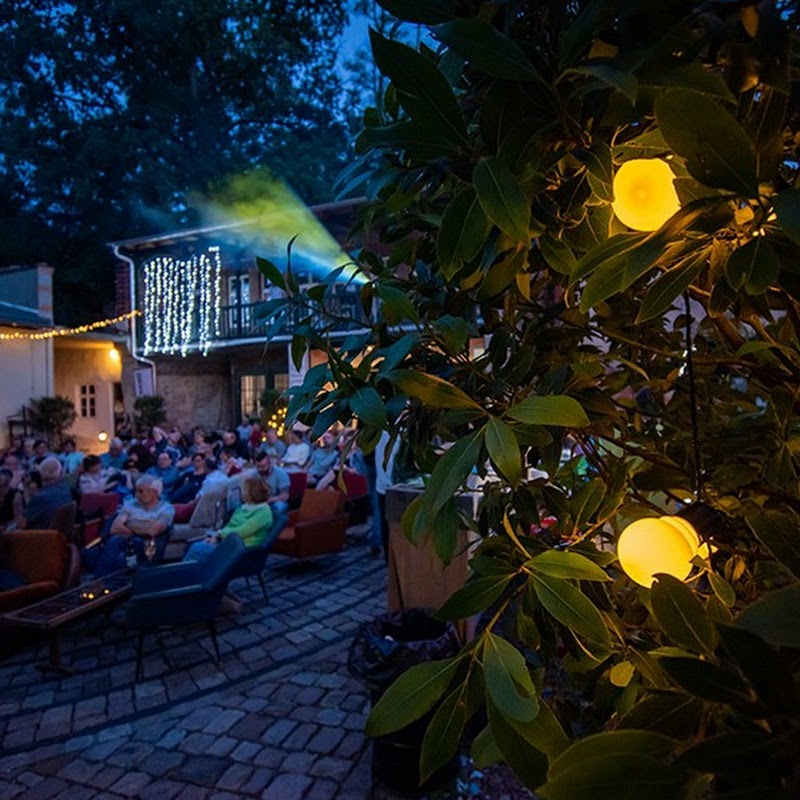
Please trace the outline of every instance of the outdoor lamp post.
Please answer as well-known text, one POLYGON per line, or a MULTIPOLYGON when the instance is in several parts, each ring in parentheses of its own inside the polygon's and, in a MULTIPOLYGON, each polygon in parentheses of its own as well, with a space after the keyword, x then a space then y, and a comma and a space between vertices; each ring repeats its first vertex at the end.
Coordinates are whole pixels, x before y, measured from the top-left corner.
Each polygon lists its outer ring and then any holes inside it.
POLYGON ((617 554, 623 571, 635 582, 649 588, 658 573, 665 573, 684 581, 692 571, 692 559, 706 547, 701 547, 700 538, 692 524, 677 516, 663 516, 658 518, 645 518, 637 520, 626 527, 620 535, 617 545, 617 554))
POLYGON ((667 163, 659 158, 652 159, 634 159, 623 163, 616 172, 613 183, 614 200, 612 204, 613 210, 618 219, 628 227, 638 231, 653 231, 658 229, 674 214, 679 210, 680 206, 673 182, 675 176, 667 163))

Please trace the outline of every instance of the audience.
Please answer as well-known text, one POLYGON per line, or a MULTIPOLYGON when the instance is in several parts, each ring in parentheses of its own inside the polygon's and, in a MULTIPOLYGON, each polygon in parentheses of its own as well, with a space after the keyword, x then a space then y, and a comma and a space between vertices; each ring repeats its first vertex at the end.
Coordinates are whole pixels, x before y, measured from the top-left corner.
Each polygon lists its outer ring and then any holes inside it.
POLYGON ((127 454, 124 449, 123 444, 120 438, 114 437, 109 442, 109 447, 107 452, 103 453, 99 456, 102 467, 107 470, 122 470, 128 458, 127 454))
POLYGON ((30 529, 46 529, 51 527, 56 511, 61 507, 72 501, 71 492, 62 479, 62 466, 56 457, 51 456, 44 459, 38 466, 38 474, 42 484, 30 497, 23 513, 23 517, 20 521, 20 527, 30 529))
POLYGON ((180 473, 173 463, 168 452, 162 451, 156 458, 155 465, 146 470, 146 474, 152 475, 162 481, 163 489, 164 493, 168 496, 171 494, 180 478, 180 473))
POLYGON ((308 477, 308 486, 313 487, 336 466, 339 461, 339 453, 336 448, 337 440, 336 434, 331 431, 327 431, 321 437, 318 445, 313 448, 306 469, 308 477))
POLYGON ((17 527, 22 527, 23 515, 23 497, 22 492, 12 487, 12 480, 13 476, 10 470, 3 468, 0 471, 0 531, 17 527))
POLYGON ((289 470, 304 470, 311 456, 311 449, 308 443, 304 441, 302 433, 298 430, 293 429, 288 432, 289 443, 281 460, 281 466, 289 470))
POLYGON ((269 500, 273 518, 273 526, 268 538, 272 541, 285 526, 288 520, 289 508, 289 494, 290 482, 288 473, 282 468, 274 465, 270 456, 265 453, 256 455, 256 468, 257 474, 268 490, 269 500))

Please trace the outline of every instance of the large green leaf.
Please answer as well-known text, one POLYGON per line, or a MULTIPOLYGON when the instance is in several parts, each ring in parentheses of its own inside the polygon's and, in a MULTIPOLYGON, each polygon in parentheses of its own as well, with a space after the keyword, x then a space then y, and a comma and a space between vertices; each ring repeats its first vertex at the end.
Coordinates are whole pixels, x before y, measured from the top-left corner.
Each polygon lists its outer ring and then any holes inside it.
POLYGON ((670 269, 657 278, 648 289, 636 318, 637 324, 657 317, 669 309, 677 297, 681 295, 697 277, 703 269, 706 257, 704 252, 703 255, 670 269))
POLYGON ((433 470, 426 491, 426 496, 429 500, 430 508, 438 512, 462 487, 467 477, 476 465, 481 449, 483 437, 483 428, 461 439, 454 444, 441 456, 433 470))
POLYGON ((716 702, 733 704, 739 706, 752 701, 748 687, 736 673, 722 668, 708 661, 685 657, 660 657, 659 662, 662 667, 681 687, 700 698, 716 702))
POLYGON ((791 571, 796 577, 800 578, 800 529, 797 517, 793 514, 768 510, 761 512, 750 514, 746 517, 746 522, 761 543, 774 555, 777 560, 791 571))
POLYGON ((635 103, 638 91, 638 80, 630 71, 618 69, 607 64, 596 64, 571 68, 563 72, 563 76, 574 75, 591 78, 621 92, 631 103, 635 103))
POLYGON ((641 241, 639 245, 628 249, 598 264, 584 286, 581 296, 580 309, 584 313, 599 303, 626 289, 633 283, 652 269, 655 262, 665 249, 665 240, 660 236, 652 236, 641 241))
POLYGON ((540 702, 539 711, 533 720, 523 722, 516 719, 508 719, 508 721, 522 737, 537 749, 544 752, 551 760, 561 754, 570 745, 570 740, 553 712, 546 703, 540 702))
POLYGON ((773 198, 773 205, 778 221, 786 234, 795 244, 800 245, 800 190, 796 189, 786 189, 773 198))
POLYGON ((753 145, 749 137, 734 116, 707 96, 690 90, 678 89, 668 91, 657 99, 655 107, 658 124, 667 142, 674 151, 686 159, 688 169, 692 176, 708 186, 735 191, 750 197, 755 196, 757 188, 757 171, 753 145))
POLYGON ((520 184, 502 160, 495 157, 484 157, 476 165, 473 172, 473 182, 480 203, 488 218, 505 233, 516 241, 529 242, 531 237, 529 228, 530 218, 530 203, 520 184))
POLYGON ((497 746, 492 733, 491 727, 487 724, 474 739, 470 750, 470 754, 476 767, 482 769, 504 759, 502 754, 497 746))
POLYGON ((637 729, 648 730, 678 739, 688 739, 693 735, 699 723, 703 709, 702 701, 692 695, 676 692, 669 692, 650 695, 639 702, 621 718, 618 725, 619 729, 637 729))
POLYGON ((442 219, 437 239, 437 255, 443 275, 448 279, 452 278, 464 261, 470 260, 477 254, 485 239, 491 225, 480 203, 474 190, 470 188, 457 194, 446 207, 442 219))
POLYGON ((683 582, 672 576, 661 573, 657 575, 657 579, 651 589, 651 599, 654 614, 659 625, 672 642, 693 652, 712 653, 714 648, 715 638, 713 626, 700 602, 692 591, 683 582))
POLYGON ((284 277, 280 270, 272 261, 260 257, 256 257, 256 265, 262 275, 275 286, 285 291, 286 287, 284 277))
POLYGON ((509 37, 488 23, 476 18, 458 18, 433 28, 431 33, 438 39, 461 55, 475 69, 495 77, 521 81, 542 81, 532 63, 518 45, 509 37))
POLYGON ((435 25, 453 18, 455 14, 455 0, 377 0, 378 4, 395 17, 404 21, 426 25, 435 25))
POLYGON ((433 126, 417 120, 404 120, 387 126, 365 127, 356 140, 355 148, 357 153, 364 153, 371 149, 383 147, 402 150, 413 160, 422 161, 434 160, 450 154, 456 146, 454 142, 441 136, 438 130, 433 126))
POLYGON ((465 687, 459 685, 443 701, 434 715, 425 733, 422 744, 419 769, 421 782, 425 781, 438 769, 445 765, 457 752, 467 718, 467 705, 464 695, 465 687))
POLYGON ((548 763, 547 757, 524 738, 509 721, 496 708, 490 699, 487 699, 487 714, 491 731, 496 745, 506 762, 528 787, 534 789, 545 781, 548 763))
MULTIPOLYGON (((699 63, 672 66, 668 69, 651 73, 644 77, 639 78, 640 85, 650 87, 663 86, 688 89, 728 101, 733 102, 735 98, 721 76, 699 63)), ((661 148, 664 153, 665 148, 661 148)))
POLYGON ((372 710, 367 721, 365 729, 366 735, 372 737, 381 736, 400 729, 421 717, 435 705, 449 685, 454 676, 460 662, 460 658, 453 658, 426 662, 412 667, 401 675, 386 691, 372 710))
POLYGON ((545 800, 617 800, 628 797, 645 798, 649 800, 675 800, 688 777, 682 770, 661 761, 674 750, 677 743, 669 738, 649 731, 620 730, 593 735, 575 742, 550 765, 547 783, 537 791, 545 800))
POLYGON ((438 377, 413 370, 398 370, 390 374, 391 380, 407 395, 417 398, 427 405, 440 408, 458 408, 471 409, 480 408, 477 403, 456 386, 438 377))
POLYGON ((508 719, 528 722, 534 719, 540 710, 535 689, 523 657, 518 650, 502 638, 488 632, 484 636, 483 664, 486 692, 499 712, 508 719))
POLYGON ((383 427, 386 421, 386 415, 382 398, 374 388, 368 386, 360 388, 349 397, 350 407, 356 416, 364 422, 377 427, 383 427))
POLYGON ((607 581, 612 580, 602 568, 588 558, 578 553, 565 550, 548 550, 527 561, 525 565, 535 572, 552 577, 565 579, 599 581, 607 581))
POLYGON ((779 260, 768 240, 765 236, 757 236, 732 252, 725 266, 725 273, 727 281, 732 288, 738 290, 745 286, 749 294, 759 294, 764 292, 777 280, 781 267, 779 260))
POLYGON ((370 39, 375 62, 382 73, 390 78, 397 90, 398 101, 414 120, 426 126, 436 126, 442 137, 455 144, 468 145, 465 123, 452 90, 443 74, 430 59, 402 43, 385 38, 370 28, 370 39))
POLYGON ((800 649, 800 626, 797 621, 800 617, 800 585, 797 584, 766 594, 743 610, 734 622, 736 626, 747 630, 772 644, 800 649))
POLYGON ((482 612, 492 606, 500 597, 512 578, 511 574, 502 574, 473 578, 451 595, 444 604, 437 612, 437 617, 447 620, 454 620, 466 618, 482 612))
POLYGON ((560 273, 566 275, 571 275, 575 270, 577 260, 570 248, 566 243, 547 234, 537 238, 537 245, 544 259, 551 268, 560 273))
POLYGON ((564 427, 583 427, 589 425, 589 420, 579 403, 573 398, 563 395, 545 395, 526 398, 513 406, 506 412, 506 416, 527 425, 548 425, 564 427))
POLYGON ((548 612, 557 620, 575 633, 591 641, 607 646, 610 642, 609 632, 598 610, 582 592, 565 580, 535 573, 531 578, 537 598, 548 612))
POLYGON ((513 431, 509 426, 497 417, 490 417, 486 427, 485 441, 489 456, 497 469, 515 489, 521 477, 521 457, 518 443, 513 431))
POLYGON ((601 237, 599 243, 593 247, 575 264, 570 276, 573 283, 586 277, 602 264, 610 261, 614 262, 640 246, 652 234, 644 233, 622 233, 609 237, 601 237))

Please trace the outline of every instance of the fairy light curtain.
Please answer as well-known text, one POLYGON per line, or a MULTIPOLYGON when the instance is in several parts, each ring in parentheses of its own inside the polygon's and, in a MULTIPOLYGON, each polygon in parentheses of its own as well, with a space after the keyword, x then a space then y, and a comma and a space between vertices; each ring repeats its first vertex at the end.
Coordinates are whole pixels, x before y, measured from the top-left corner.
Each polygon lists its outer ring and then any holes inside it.
POLYGON ((143 287, 144 354, 162 353, 186 355, 191 347, 195 346, 206 356, 212 340, 220 336, 222 293, 222 263, 219 246, 214 246, 185 260, 167 256, 155 257, 144 264, 143 287))

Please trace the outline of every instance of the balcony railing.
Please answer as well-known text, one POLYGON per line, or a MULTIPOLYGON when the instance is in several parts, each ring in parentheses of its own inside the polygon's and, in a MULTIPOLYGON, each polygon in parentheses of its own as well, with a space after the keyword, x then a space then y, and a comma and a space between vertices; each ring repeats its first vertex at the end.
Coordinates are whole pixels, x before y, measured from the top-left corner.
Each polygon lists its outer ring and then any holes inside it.
MULTIPOLYGON (((220 311, 218 335, 212 335, 209 342, 214 348, 230 343, 240 344, 244 342, 263 343, 271 323, 264 318, 266 302, 222 305, 220 311)), ((326 326, 332 335, 343 335, 369 324, 356 294, 332 294, 325 301, 326 314, 318 313, 312 317, 315 326, 326 326)), ((278 335, 283 339, 289 338, 301 320, 309 316, 308 310, 289 304, 281 313, 284 317, 284 323, 278 335)), ((188 339, 184 344, 192 352, 200 347, 199 321, 196 316, 192 321, 188 339)), ((146 339, 145 323, 140 316, 137 320, 137 339, 139 353, 143 352, 146 339)), ((180 352, 181 346, 157 346, 149 352, 180 352)))

